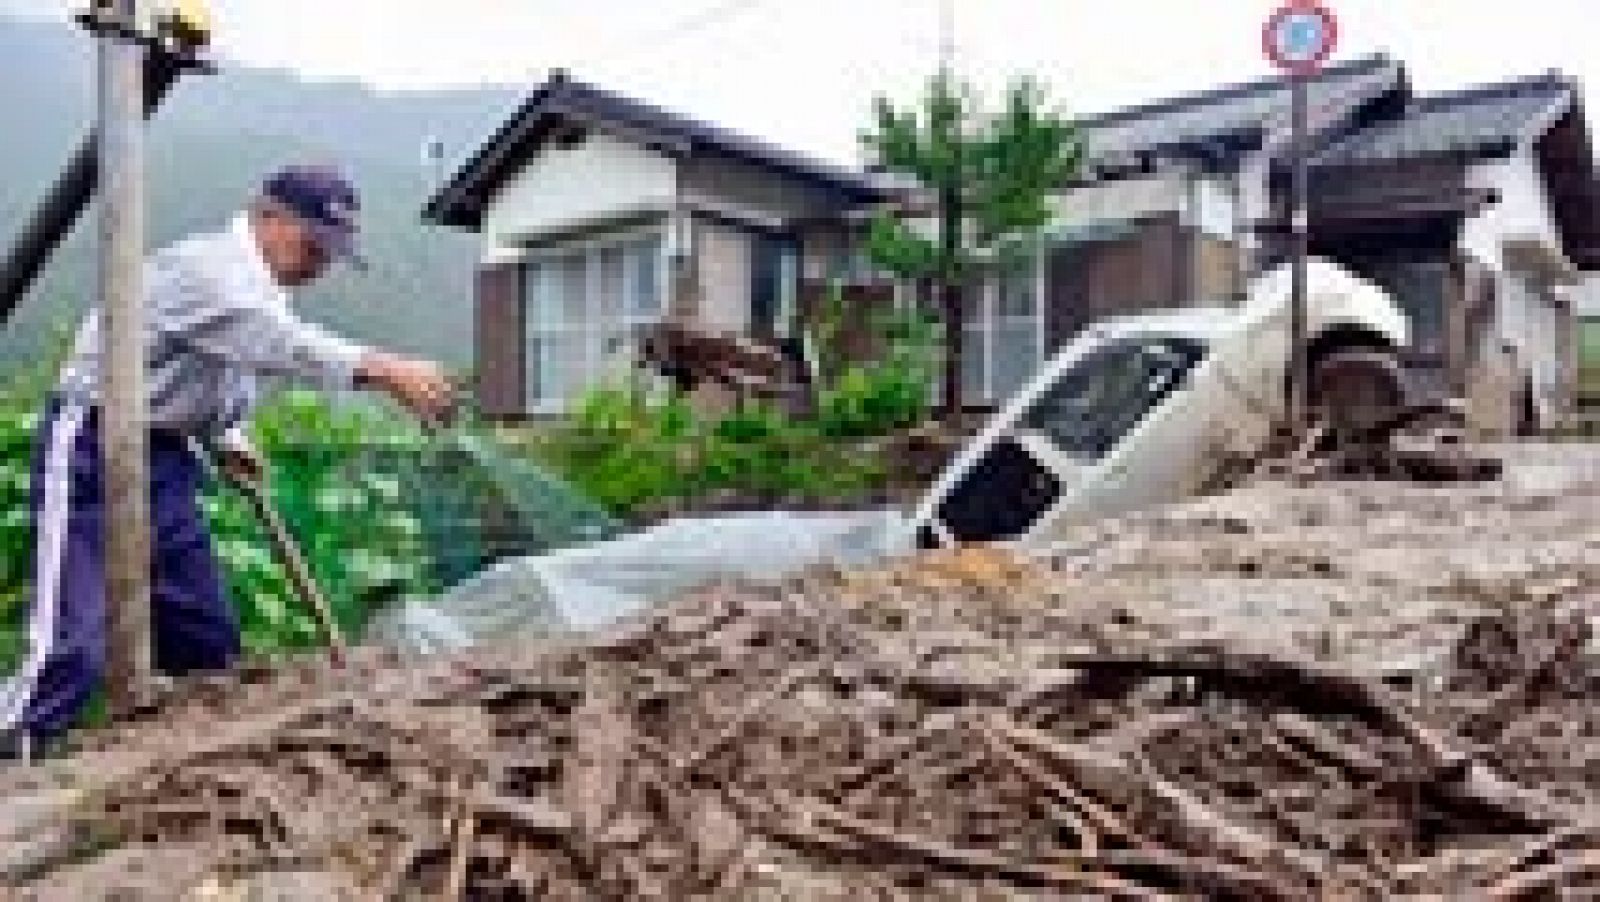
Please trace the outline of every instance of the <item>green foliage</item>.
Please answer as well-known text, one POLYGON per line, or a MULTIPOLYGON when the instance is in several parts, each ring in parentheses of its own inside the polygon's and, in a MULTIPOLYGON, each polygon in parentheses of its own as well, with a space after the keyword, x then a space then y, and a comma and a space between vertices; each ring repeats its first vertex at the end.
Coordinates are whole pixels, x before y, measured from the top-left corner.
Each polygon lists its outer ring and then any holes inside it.
POLYGON ((30 453, 36 418, 34 414, 0 405, 0 672, 8 672, 20 657, 33 544, 28 512, 30 453))
MULTIPOLYGON (((385 444, 420 453, 421 436, 397 417, 372 406, 349 404, 335 407, 311 392, 287 392, 259 412, 252 421, 252 438, 272 468, 269 485, 274 502, 296 536, 342 627, 348 632, 360 630, 375 604, 401 594, 423 595, 438 588, 430 583, 420 520, 405 497, 400 479, 391 473, 367 470, 368 448, 385 444)), ((235 491, 214 484, 201 502, 217 536, 217 547, 239 615, 246 648, 261 654, 316 645, 318 636, 313 616, 297 602, 288 581, 247 504, 235 491)))
POLYGON ((918 310, 875 310, 866 316, 865 340, 877 352, 872 364, 847 361, 840 345, 846 315, 840 291, 836 286, 824 296, 813 331, 813 344, 820 363, 817 427, 822 434, 836 438, 866 438, 884 435, 919 423, 928 413, 931 384, 940 358, 939 327, 935 319, 918 310))
POLYGON ((569 416, 533 440, 531 452, 584 493, 616 514, 634 516, 729 499, 746 504, 845 503, 872 495, 887 486, 887 465, 871 441, 918 422, 927 414, 930 382, 939 358, 938 327, 933 320, 915 311, 882 310, 867 318, 865 339, 877 350, 872 366, 848 361, 842 345, 850 314, 837 287, 825 297, 808 328, 819 366, 818 413, 811 422, 795 422, 770 405, 750 402, 722 416, 707 417, 679 395, 655 396, 637 381, 593 388, 577 402, 569 416))
POLYGON ((861 497, 882 485, 886 473, 876 456, 861 453, 858 445, 826 435, 814 424, 793 422, 769 406, 752 403, 721 417, 701 416, 682 396, 653 397, 639 386, 606 386, 591 391, 577 405, 569 417, 534 441, 532 452, 600 504, 621 515, 640 515, 731 498, 750 504, 775 503, 842 502, 861 497))
MULTIPOLYGON (((818 415, 809 422, 795 422, 770 405, 750 402, 722 416, 707 417, 678 394, 654 397, 639 385, 604 385, 585 394, 568 417, 533 439, 531 452, 579 490, 615 514, 633 516, 728 499, 748 504, 843 503, 869 495, 885 487, 888 469, 869 441, 920 421, 927 412, 930 380, 936 357, 935 326, 925 318, 894 313, 874 319, 874 334, 886 351, 874 366, 845 363, 833 340, 817 342, 825 371, 833 375, 818 391, 818 415)), ((819 334, 836 334, 823 324, 819 334)))
POLYGON ((849 367, 834 387, 821 393, 819 398, 818 427, 823 434, 833 437, 866 437, 884 434, 895 429, 912 425, 919 420, 926 407, 927 382, 911 386, 891 373, 886 376, 883 370, 856 365, 849 367))
MULTIPOLYGON (((866 249, 877 266, 900 279, 933 279, 946 288, 958 289, 978 279, 1013 271, 1036 253, 1041 232, 1052 219, 1048 199, 1077 173, 1082 159, 1082 145, 1071 123, 1050 105, 1045 89, 1028 77, 1012 81, 997 112, 987 111, 976 91, 943 68, 930 80, 919 104, 901 108, 881 96, 875 103, 873 127, 860 136, 864 145, 886 169, 912 177, 927 193, 934 206, 930 230, 893 211, 880 214, 870 228, 866 249)), ((946 359, 945 385, 958 391, 960 359, 946 359)), ((958 329, 958 311, 946 328, 958 329)))
POLYGON ((1032 254, 1039 231, 1049 224, 1052 214, 1047 201, 1078 173, 1082 154, 1073 126, 1049 107, 1048 93, 1034 80, 1022 77, 1009 87, 1001 110, 989 119, 978 138, 977 175, 968 184, 972 193, 967 207, 973 219, 975 247, 991 250, 991 258, 1003 271, 1032 254))
POLYGON ((731 443, 748 444, 772 440, 783 435, 789 426, 780 412, 766 405, 752 404, 743 407, 720 420, 714 427, 714 435, 717 440, 731 443))
POLYGON ((823 387, 832 385, 839 379, 847 362, 845 358, 844 337, 848 327, 846 307, 841 286, 832 283, 824 293, 805 328, 816 367, 816 377, 823 387))
POLYGON ((629 512, 649 500, 688 494, 693 476, 685 458, 693 446, 693 433, 697 425, 692 409, 680 397, 652 404, 638 386, 598 387, 582 399, 568 423, 548 439, 547 447, 558 470, 597 502, 615 512, 629 512))
MULTIPOLYGON (((363 624, 375 604, 399 593, 424 595, 437 588, 430 582, 418 519, 393 475, 363 472, 359 464, 374 441, 416 445, 420 438, 398 419, 366 407, 333 407, 309 393, 288 393, 256 415, 253 438, 271 466, 271 494, 302 547, 341 624, 352 632, 363 624)), ((259 655, 312 646, 319 640, 314 621, 300 606, 259 525, 244 500, 228 487, 212 482, 200 499, 240 622, 246 648, 259 655)), ((38 399, 0 398, 0 669, 9 670, 20 652, 34 545, 28 522, 28 482, 38 399)))
POLYGON ((874 104, 874 127, 860 138, 886 169, 907 175, 929 191, 935 206, 936 236, 917 231, 904 217, 886 213, 873 224, 867 247, 875 263, 893 274, 907 279, 932 278, 961 283, 1007 266, 1030 251, 1040 231, 1051 221, 1048 199, 1077 173, 1083 152, 1073 125, 1050 105, 1046 89, 1029 77, 1018 78, 1009 86, 998 111, 987 112, 975 90, 943 70, 930 80, 919 107, 899 108, 882 96, 874 104), (944 245, 947 235, 955 239, 951 248, 944 245))
POLYGON ((33 551, 33 536, 29 519, 29 488, 34 436, 39 420, 38 410, 53 385, 60 360, 65 353, 71 334, 59 325, 47 331, 51 337, 29 363, 13 367, 0 385, 0 673, 8 672, 21 655, 33 551))

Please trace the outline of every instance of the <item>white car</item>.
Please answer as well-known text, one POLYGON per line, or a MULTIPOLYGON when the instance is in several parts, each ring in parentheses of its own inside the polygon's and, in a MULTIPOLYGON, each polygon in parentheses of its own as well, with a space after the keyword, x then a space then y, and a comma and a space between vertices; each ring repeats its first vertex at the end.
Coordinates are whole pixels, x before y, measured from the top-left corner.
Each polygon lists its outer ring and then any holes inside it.
MULTIPOLYGON (((1053 357, 1024 390, 1013 397, 943 474, 913 514, 920 544, 927 547, 1000 540, 1046 544, 1066 525, 1184 499, 1202 491, 1224 461, 1255 456, 1281 417, 1289 346, 1291 273, 1287 264, 1265 274, 1253 283, 1247 302, 1236 308, 1194 308, 1097 322, 1053 357)), ((1382 289, 1325 260, 1313 258, 1307 263, 1307 350, 1312 369, 1335 352, 1388 351, 1406 345, 1408 326, 1404 314, 1382 289)))

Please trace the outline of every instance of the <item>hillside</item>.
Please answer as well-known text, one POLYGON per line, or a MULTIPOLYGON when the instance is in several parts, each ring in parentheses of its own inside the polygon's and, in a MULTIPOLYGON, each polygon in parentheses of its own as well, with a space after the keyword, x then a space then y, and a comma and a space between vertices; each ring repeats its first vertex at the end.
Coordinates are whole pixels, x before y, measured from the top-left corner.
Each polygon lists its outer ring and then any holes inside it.
MULTIPOLYGON (((217 74, 189 79, 178 87, 151 127, 149 156, 151 241, 158 244, 225 221, 265 171, 290 160, 338 160, 352 172, 362 188, 369 274, 341 274, 309 293, 301 305, 309 315, 365 340, 439 357, 461 367, 470 363, 472 236, 425 227, 417 214, 440 173, 421 154, 429 135, 444 141, 447 161, 459 160, 476 147, 520 99, 519 91, 503 87, 418 93, 378 93, 356 83, 310 83, 285 72, 224 67, 217 74)), ((0 241, 9 242, 84 135, 93 109, 92 45, 69 26, 0 18, 0 113, 12 124, 3 141, 7 165, 0 177, 0 241)), ((0 328, 0 370, 33 357, 53 329, 75 321, 93 282, 92 220, 86 217, 13 321, 0 328)))

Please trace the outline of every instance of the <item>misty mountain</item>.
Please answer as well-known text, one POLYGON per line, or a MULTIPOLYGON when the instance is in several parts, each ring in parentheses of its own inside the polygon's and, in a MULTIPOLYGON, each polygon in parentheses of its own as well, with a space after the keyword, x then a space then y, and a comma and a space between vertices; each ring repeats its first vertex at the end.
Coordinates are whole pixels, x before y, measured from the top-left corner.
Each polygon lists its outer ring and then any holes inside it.
MULTIPOLYGON (((215 73, 185 76, 156 115, 148 134, 149 241, 156 247, 197 229, 219 227, 246 200, 264 173, 288 161, 337 161, 354 175, 362 194, 367 274, 339 273, 305 294, 299 305, 306 315, 365 341, 437 357, 460 367, 470 363, 472 266, 477 246, 473 236, 423 225, 419 211, 438 180, 482 142, 522 100, 522 91, 504 87, 424 92, 377 92, 355 82, 306 82, 287 72, 226 66, 215 73), (423 146, 433 136, 445 147, 444 166, 424 160, 423 146)), ((7 125, 0 140, 5 164, 0 173, 0 240, 9 243, 88 131, 94 108, 94 47, 86 35, 66 25, 0 17, 0 114, 7 125)), ((94 210, 92 206, 12 321, 0 327, 0 368, 36 356, 55 330, 72 326, 93 291, 94 210)))

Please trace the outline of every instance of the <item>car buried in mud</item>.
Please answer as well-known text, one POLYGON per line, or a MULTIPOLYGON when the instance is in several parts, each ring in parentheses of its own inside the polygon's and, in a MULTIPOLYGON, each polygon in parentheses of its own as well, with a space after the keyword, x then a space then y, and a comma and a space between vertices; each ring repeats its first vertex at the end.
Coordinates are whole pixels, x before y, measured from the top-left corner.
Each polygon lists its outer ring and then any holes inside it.
MULTIPOLYGON (((1003 540, 1044 545, 1070 525, 1184 499, 1206 490, 1225 466, 1257 456, 1282 418, 1290 332, 1291 271, 1286 264, 1259 276, 1238 308, 1199 307, 1106 320, 1093 325, 1051 358, 1024 389, 1010 399, 945 471, 912 516, 919 542, 924 548, 1003 540)), ((1380 362, 1380 379, 1394 379, 1391 390, 1404 393, 1404 380, 1391 354, 1407 342, 1408 322, 1391 297, 1377 286, 1324 259, 1312 258, 1307 265, 1306 331, 1312 403, 1326 378, 1354 359, 1380 362)))

